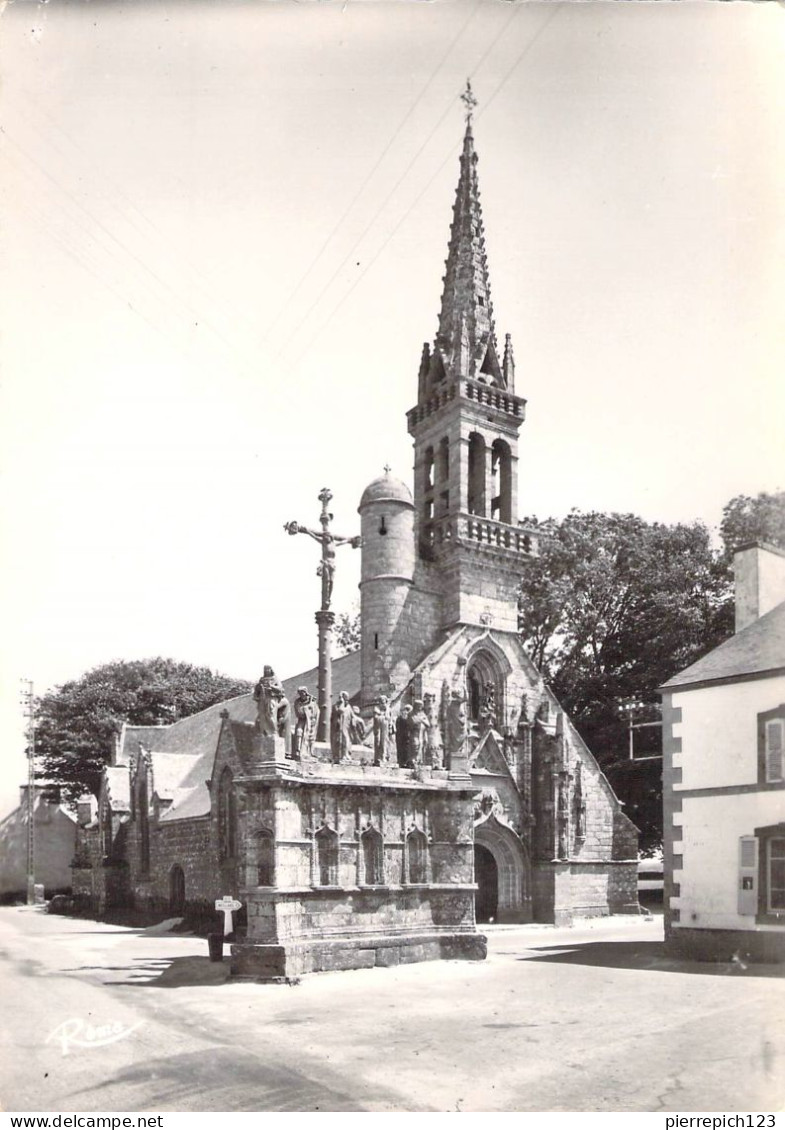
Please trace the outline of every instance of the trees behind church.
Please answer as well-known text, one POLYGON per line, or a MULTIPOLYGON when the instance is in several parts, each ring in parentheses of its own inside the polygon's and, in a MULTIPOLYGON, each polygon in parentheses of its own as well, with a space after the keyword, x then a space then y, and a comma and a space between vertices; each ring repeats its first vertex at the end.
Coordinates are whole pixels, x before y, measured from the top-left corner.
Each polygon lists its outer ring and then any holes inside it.
MULTIPOLYGON (((658 760, 630 762, 628 719, 620 708, 626 698, 648 704, 635 715, 639 721, 657 721, 657 687, 733 633, 732 556, 734 546, 758 539, 785 546, 785 493, 735 497, 725 506, 720 530, 722 548, 714 549, 708 529, 700 523, 668 525, 649 523, 634 515, 572 512, 561 521, 525 519, 541 531, 540 556, 529 563, 521 584, 520 619, 522 634, 532 656, 608 776, 642 833, 642 846, 653 846, 661 840, 661 764, 658 760)), ((636 757, 660 753, 660 730, 654 725, 633 732, 636 757)))
POLYGON ((39 775, 60 788, 64 800, 73 800, 85 792, 98 793, 102 769, 108 761, 118 731, 123 722, 139 725, 166 724, 195 713, 223 700, 248 692, 253 684, 214 673, 207 668, 163 658, 127 662, 119 661, 102 665, 42 696, 37 702, 36 743, 39 775))

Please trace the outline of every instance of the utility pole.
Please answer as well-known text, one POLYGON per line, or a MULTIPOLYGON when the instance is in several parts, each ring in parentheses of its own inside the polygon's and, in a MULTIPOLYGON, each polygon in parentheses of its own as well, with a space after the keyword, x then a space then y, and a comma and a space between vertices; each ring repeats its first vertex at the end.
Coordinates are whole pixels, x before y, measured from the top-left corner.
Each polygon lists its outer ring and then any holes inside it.
POLYGON ((27 810, 27 905, 35 904, 35 844, 34 821, 35 791, 35 736, 34 693, 33 682, 28 679, 22 679, 21 703, 25 709, 26 723, 26 738, 28 765, 27 810))
POLYGON ((662 754, 635 757, 634 748, 634 731, 638 729, 662 726, 662 720, 639 722, 635 720, 639 712, 652 708, 644 702, 634 697, 618 699, 617 704, 618 711, 628 719, 628 752, 629 760, 644 761, 661 759, 662 754))

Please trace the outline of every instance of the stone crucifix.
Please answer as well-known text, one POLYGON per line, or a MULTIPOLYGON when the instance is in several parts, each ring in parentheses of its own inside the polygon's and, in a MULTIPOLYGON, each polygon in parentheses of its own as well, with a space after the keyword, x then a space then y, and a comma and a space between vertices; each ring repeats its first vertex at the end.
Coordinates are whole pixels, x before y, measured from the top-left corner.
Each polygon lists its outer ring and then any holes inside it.
POLYGON ((318 497, 323 506, 320 516, 321 530, 313 530, 294 521, 284 523, 284 528, 291 536, 300 533, 308 535, 321 545, 321 560, 316 572, 321 579, 321 608, 316 614, 319 636, 318 691, 319 718, 317 733, 317 741, 328 741, 332 691, 331 653, 332 631, 336 615, 330 610, 335 572, 335 551, 338 546, 348 544, 357 549, 361 543, 360 536, 346 538, 337 536, 329 527, 334 515, 328 511, 328 505, 333 496, 329 489, 323 488, 318 497))

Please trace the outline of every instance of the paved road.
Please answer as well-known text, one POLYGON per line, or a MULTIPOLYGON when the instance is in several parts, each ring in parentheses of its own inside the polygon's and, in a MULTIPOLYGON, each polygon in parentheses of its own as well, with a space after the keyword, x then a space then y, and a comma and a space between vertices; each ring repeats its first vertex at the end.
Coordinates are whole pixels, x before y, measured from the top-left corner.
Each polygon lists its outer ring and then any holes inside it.
POLYGON ((780 1110, 785 1098, 785 980, 781 969, 690 965, 667 960, 661 950, 661 920, 613 919, 568 930, 540 926, 497 928, 490 933, 490 958, 484 963, 449 962, 314 976, 295 987, 224 983, 229 966, 208 963, 205 941, 53 917, 31 908, 1 908, 0 915, 2 1022, 0 1029, 0 1105, 11 1111, 275 1111, 780 1110))

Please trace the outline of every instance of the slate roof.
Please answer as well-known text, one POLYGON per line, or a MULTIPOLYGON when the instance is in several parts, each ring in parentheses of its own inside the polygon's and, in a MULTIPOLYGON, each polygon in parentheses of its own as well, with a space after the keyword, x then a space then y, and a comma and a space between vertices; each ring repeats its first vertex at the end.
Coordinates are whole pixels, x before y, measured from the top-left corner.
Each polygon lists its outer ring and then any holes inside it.
POLYGON ((782 603, 711 651, 705 656, 670 679, 660 689, 667 691, 701 684, 760 676, 785 668, 785 602, 782 603))
POLYGON ((199 752, 186 754, 151 751, 154 793, 162 800, 172 799, 176 790, 195 786, 200 782, 189 780, 202 758, 199 752))

